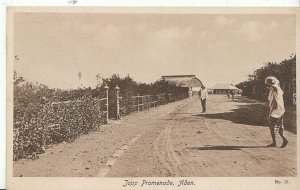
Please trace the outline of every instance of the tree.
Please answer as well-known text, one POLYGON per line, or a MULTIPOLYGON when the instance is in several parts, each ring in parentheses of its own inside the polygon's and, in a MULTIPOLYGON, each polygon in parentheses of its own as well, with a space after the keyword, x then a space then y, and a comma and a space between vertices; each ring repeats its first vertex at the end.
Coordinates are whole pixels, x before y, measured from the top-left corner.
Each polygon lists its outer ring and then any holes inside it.
POLYGON ((83 87, 82 86, 81 82, 82 74, 80 71, 77 76, 79 81, 79 88, 83 87))
POLYGON ((96 76, 97 84, 96 88, 97 87, 98 88, 102 86, 100 85, 104 82, 100 80, 103 78, 99 75, 101 74, 97 74, 96 76))
POLYGON ((263 67, 256 69, 249 79, 248 81, 244 81, 238 84, 237 87, 243 89, 243 95, 246 95, 250 97, 263 100, 266 99, 267 93, 268 92, 264 83, 265 78, 269 76, 275 76, 280 81, 280 85, 285 92, 284 94, 285 102, 289 103, 292 101, 293 91, 295 94, 296 90, 295 87, 292 85, 294 80, 296 79, 296 54, 292 54, 289 59, 286 59, 279 63, 271 62, 265 63, 263 67))

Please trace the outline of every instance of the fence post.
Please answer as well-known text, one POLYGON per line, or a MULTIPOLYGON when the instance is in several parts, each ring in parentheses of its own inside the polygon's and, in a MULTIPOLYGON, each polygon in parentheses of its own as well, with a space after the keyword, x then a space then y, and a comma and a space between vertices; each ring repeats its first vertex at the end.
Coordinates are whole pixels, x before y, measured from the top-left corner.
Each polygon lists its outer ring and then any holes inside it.
POLYGON ((120 118, 119 109, 120 109, 119 106, 119 89, 120 89, 117 84, 115 88, 116 89, 117 103, 117 114, 116 119, 119 119, 120 118))
POLYGON ((109 118, 109 112, 108 108, 109 110, 108 97, 108 92, 109 88, 106 84, 104 88, 106 89, 106 106, 107 110, 105 111, 107 111, 106 116, 106 120, 108 124, 109 118))
POLYGON ((137 101, 138 105, 137 103, 137 111, 139 114, 139 95, 138 93, 137 101))

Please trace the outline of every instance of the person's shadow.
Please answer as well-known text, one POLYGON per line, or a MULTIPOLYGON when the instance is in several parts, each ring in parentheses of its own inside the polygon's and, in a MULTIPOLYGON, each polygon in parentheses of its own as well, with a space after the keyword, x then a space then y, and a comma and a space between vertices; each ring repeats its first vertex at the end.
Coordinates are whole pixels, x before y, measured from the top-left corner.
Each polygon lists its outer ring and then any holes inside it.
POLYGON ((203 147, 187 147, 187 149, 192 150, 197 150, 201 151, 210 150, 240 150, 244 148, 269 148, 266 146, 241 146, 225 145, 207 145, 203 147))

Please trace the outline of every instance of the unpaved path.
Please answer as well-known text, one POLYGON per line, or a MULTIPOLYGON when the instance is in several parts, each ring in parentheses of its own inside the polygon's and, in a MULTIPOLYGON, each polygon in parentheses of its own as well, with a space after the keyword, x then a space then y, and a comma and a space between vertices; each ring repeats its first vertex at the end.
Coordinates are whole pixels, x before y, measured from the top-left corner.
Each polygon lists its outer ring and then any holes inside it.
POLYGON ((263 106, 255 101, 240 97, 233 101, 219 95, 211 95, 208 101, 208 111, 204 114, 200 114, 200 103, 197 97, 154 108, 144 112, 123 117, 120 121, 113 122, 90 134, 81 137, 72 143, 56 145, 47 150, 45 154, 40 155, 40 159, 34 161, 28 160, 21 160, 14 163, 14 176, 76 176, 137 177, 202 176, 215 176, 219 177, 238 176, 296 176, 296 135, 289 132, 285 133, 289 141, 287 148, 265 148, 271 142, 268 128, 264 127, 264 114, 263 106))

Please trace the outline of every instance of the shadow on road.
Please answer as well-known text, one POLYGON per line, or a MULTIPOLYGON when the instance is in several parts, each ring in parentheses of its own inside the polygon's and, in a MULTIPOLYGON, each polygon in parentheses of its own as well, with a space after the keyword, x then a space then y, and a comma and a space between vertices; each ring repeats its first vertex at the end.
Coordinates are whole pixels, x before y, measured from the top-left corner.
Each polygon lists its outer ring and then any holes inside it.
POLYGON ((227 100, 229 101, 227 102, 234 102, 249 103, 257 103, 257 100, 250 99, 245 97, 246 96, 236 96, 233 101, 231 98, 227 100))
POLYGON ((235 123, 242 124, 258 126, 264 126, 266 125, 266 121, 267 111, 264 105, 260 104, 250 104, 248 105, 240 105, 235 109, 233 109, 227 112, 219 113, 206 113, 195 115, 193 116, 202 117, 203 117, 211 119, 220 119, 229 120, 235 123))
POLYGON ((208 145, 210 146, 200 147, 189 147, 186 149, 193 150, 202 150, 200 151, 205 150, 241 150, 243 148, 269 148, 266 146, 229 146, 231 145, 227 146, 222 145, 218 146, 212 146, 208 145))
MULTIPOLYGON (((227 112, 215 113, 209 113, 209 111, 206 113, 194 115, 193 116, 197 117, 201 117, 211 119, 215 119, 228 120, 233 122, 233 123, 249 125, 258 126, 267 126, 266 120, 268 113, 268 109, 265 105, 254 100, 251 100, 247 98, 241 97, 240 97, 235 100, 231 102, 238 102, 234 109, 228 110, 227 112)), ((296 125, 296 114, 292 111, 287 111, 284 117, 284 121, 285 129, 295 134, 297 130, 296 125)), ((285 109, 288 110, 290 109, 285 109)))

